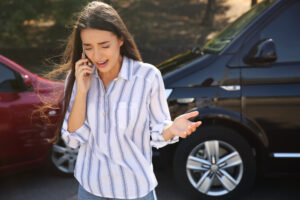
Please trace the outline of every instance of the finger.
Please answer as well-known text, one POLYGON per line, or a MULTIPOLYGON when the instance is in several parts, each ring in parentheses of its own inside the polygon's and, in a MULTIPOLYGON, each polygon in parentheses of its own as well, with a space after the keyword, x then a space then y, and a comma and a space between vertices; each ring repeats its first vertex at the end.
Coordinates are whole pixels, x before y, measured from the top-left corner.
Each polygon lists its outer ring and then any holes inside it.
POLYGON ((195 132, 197 128, 198 127, 194 127, 193 130, 193 132, 195 132))
POLYGON ((80 70, 84 69, 91 70, 93 69, 88 65, 81 65, 79 69, 80 70))
POLYGON ((89 76, 93 73, 91 72, 86 72, 85 71, 84 76, 89 76))
POLYGON ((191 133, 192 129, 192 127, 190 125, 186 131, 185 130, 186 135, 189 135, 191 133))
POLYGON ((81 66, 78 70, 78 72, 87 71, 92 71, 92 68, 91 67, 87 65, 85 65, 81 66))
POLYGON ((88 75, 92 73, 92 69, 88 66, 83 66, 79 68, 78 70, 78 74, 80 77, 83 73, 83 75, 88 75))
POLYGON ((82 59, 78 60, 75 64, 75 70, 79 70, 77 69, 82 66, 83 64, 84 66, 87 61, 88 63, 88 59, 82 59))
POLYGON ((79 71, 80 68, 85 65, 85 60, 80 60, 76 62, 75 67, 75 74, 78 70, 79 71))
POLYGON ((189 119, 198 115, 200 113, 198 111, 195 111, 188 113, 184 115, 185 119, 189 119))
POLYGON ((194 128, 197 128, 198 127, 203 123, 200 121, 196 122, 194 122, 190 125, 194 128))
POLYGON ((192 132, 195 132, 198 126, 200 126, 201 123, 197 122, 194 122, 196 123, 192 123, 189 127, 191 127, 188 129, 192 132))
POLYGON ((202 124, 202 121, 197 121, 196 123, 195 121, 195 126, 198 127, 202 124))
POLYGON ((84 58, 79 60, 75 63, 77 64, 78 63, 80 65, 85 65, 89 60, 86 58, 84 58))
POLYGON ((83 70, 81 73, 85 76, 92 74, 92 71, 90 70, 83 70))
POLYGON ((194 129, 194 127, 198 127, 203 123, 200 121, 196 121, 198 122, 191 122, 190 127, 191 125, 194 129))

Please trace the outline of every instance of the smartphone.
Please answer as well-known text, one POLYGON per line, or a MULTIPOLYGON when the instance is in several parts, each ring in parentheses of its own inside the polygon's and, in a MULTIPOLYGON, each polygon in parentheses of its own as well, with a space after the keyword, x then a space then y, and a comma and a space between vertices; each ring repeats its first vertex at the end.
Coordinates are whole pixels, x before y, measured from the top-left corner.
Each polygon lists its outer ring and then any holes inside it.
MULTIPOLYGON (((92 68, 93 66, 90 61, 87 57, 84 51, 84 48, 82 48, 82 54, 83 54, 82 58, 84 59, 88 59, 89 61, 86 63, 85 64, 92 68)), ((90 75, 86 73, 83 75, 87 76, 90 75)))
POLYGON ((82 58, 85 59, 88 57, 86 55, 84 49, 82 46, 82 56, 83 54, 82 58))

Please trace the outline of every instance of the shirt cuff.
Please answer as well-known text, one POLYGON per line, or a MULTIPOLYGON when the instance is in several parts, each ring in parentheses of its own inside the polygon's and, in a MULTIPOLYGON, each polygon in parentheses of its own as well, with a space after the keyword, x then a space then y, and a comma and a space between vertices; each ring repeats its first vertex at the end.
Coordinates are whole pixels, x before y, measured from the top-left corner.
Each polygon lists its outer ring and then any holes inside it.
POLYGON ((69 147, 73 148, 77 148, 82 144, 86 143, 88 139, 90 130, 90 128, 84 123, 82 126, 75 131, 74 132, 70 132, 64 128, 62 128, 62 138, 69 147))
POLYGON ((179 136, 175 136, 167 141, 164 138, 162 134, 163 132, 164 127, 165 127, 171 124, 172 122, 173 121, 165 120, 164 122, 156 125, 151 132, 151 137, 152 139, 150 143, 152 147, 154 147, 158 149, 163 147, 169 144, 171 144, 175 143, 179 141, 179 136))

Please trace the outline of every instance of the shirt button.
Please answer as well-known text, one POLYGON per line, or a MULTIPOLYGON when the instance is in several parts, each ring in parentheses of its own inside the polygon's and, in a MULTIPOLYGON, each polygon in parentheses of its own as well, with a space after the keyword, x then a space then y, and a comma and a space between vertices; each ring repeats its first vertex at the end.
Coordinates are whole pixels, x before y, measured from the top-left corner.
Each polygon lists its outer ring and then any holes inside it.
POLYGON ((107 113, 103 112, 103 116, 106 116, 106 114, 107 113))

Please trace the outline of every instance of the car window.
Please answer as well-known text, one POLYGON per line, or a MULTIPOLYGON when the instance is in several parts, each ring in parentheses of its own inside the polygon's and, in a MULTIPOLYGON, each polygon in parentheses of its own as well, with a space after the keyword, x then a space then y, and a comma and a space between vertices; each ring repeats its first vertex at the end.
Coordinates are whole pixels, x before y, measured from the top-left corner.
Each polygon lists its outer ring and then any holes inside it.
POLYGON ((244 30, 252 22, 266 10, 274 4, 277 0, 267 0, 269 1, 264 1, 258 4, 251 9, 240 17, 237 20, 230 24, 221 32, 214 38, 207 43, 203 48, 204 52, 216 54, 223 50, 226 46, 244 30))
POLYGON ((276 49, 278 58, 277 57, 277 62, 289 62, 300 61, 300 5, 299 1, 294 4, 288 7, 286 10, 281 13, 269 24, 261 31, 260 36, 261 39, 272 38, 275 44, 276 49))
POLYGON ((0 64, 0 92, 8 92, 17 91, 18 89, 18 82, 14 71, 10 69, 6 66, 1 63, 0 64))

